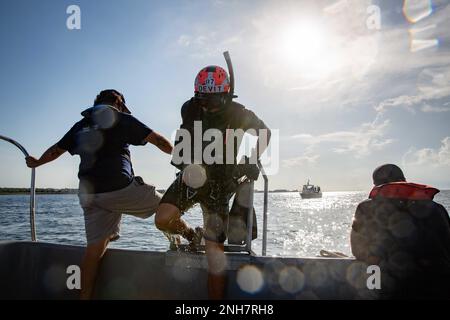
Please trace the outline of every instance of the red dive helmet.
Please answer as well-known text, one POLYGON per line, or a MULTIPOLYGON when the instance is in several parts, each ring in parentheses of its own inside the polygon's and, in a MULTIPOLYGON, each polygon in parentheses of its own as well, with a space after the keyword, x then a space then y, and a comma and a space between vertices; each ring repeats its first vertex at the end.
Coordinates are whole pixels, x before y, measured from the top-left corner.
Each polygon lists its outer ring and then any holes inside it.
POLYGON ((222 68, 218 66, 207 66, 200 71, 197 75, 195 79, 194 88, 194 93, 204 94, 230 93, 230 80, 226 71, 222 68))

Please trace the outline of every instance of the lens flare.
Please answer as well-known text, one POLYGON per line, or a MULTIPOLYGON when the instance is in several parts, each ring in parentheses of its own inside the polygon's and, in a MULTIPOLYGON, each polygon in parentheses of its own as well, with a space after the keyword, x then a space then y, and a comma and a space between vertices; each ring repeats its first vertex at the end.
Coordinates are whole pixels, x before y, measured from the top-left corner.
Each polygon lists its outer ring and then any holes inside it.
POLYGON ((254 293, 259 292, 262 288, 264 284, 264 280, 261 271, 256 267, 252 265, 246 265, 238 270, 237 277, 237 282, 241 290, 242 290, 248 293, 254 293))
POLYGON ((185 184, 190 187, 196 189, 202 187, 206 181, 207 178, 205 169, 200 165, 194 164, 192 164, 187 166, 183 172, 183 174, 182 178, 185 184))
POLYGON ((431 15, 433 10, 431 0, 405 0, 403 7, 403 13, 406 19, 411 23, 415 23, 431 15))
POLYGON ((354 262, 347 268, 346 277, 347 282, 354 288, 359 289, 367 288, 366 287, 366 282, 367 274, 366 272, 367 268, 367 264, 366 264, 362 262, 354 262))
POLYGON ((305 277, 303 273, 296 267, 292 266, 288 266, 281 271, 279 275, 279 283, 282 289, 287 292, 293 294, 298 292, 302 290, 305 284, 305 277))

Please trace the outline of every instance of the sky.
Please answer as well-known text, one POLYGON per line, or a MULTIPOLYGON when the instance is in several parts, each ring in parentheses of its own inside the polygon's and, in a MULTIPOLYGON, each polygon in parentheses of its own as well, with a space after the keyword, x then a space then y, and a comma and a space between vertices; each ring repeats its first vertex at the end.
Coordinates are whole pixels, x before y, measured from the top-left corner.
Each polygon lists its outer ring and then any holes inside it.
MULTIPOLYGON (((83 1, 45 0, 40 1, 4 0, 0 2, 0 134, 17 140, 36 158, 57 141, 81 118, 80 112, 91 105, 97 93, 102 89, 115 88, 123 93, 134 116, 159 133, 171 138, 179 126, 181 105, 193 95, 194 77, 206 65, 226 66, 222 53, 229 50, 235 70, 237 101, 256 113, 278 136, 274 139, 269 184, 270 189, 297 189, 309 179, 325 191, 370 190, 372 170, 383 163, 395 163, 403 169, 407 180, 431 185, 443 189, 450 189, 450 19, 450 2, 446 0, 370 1, 366 0, 310 1, 217 0, 209 1, 143 1, 110 0, 83 1), (65 11, 72 4, 80 8, 80 29, 69 29, 66 21, 74 17, 65 11)), ((134 170, 147 182, 164 189, 170 185, 176 171, 169 163, 171 158, 150 145, 131 148, 134 170)), ((79 159, 66 153, 58 159, 37 169, 37 187, 76 188, 79 159)), ((30 172, 20 151, 8 143, 0 141, 0 187, 25 187, 29 185, 30 172)), ((261 178, 256 187, 262 188, 261 178)))

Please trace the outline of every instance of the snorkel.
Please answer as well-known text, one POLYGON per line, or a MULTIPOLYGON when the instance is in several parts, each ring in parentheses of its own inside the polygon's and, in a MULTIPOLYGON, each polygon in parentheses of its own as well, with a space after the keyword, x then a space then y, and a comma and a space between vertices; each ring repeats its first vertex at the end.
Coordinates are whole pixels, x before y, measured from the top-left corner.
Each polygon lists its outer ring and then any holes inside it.
POLYGON ((234 72, 232 63, 230 55, 228 51, 225 51, 223 54, 227 65, 228 71, 228 73, 230 77, 230 90, 228 94, 227 95, 227 100, 226 102, 227 106, 230 102, 231 104, 232 99, 238 97, 234 95, 235 80, 234 79, 234 72))

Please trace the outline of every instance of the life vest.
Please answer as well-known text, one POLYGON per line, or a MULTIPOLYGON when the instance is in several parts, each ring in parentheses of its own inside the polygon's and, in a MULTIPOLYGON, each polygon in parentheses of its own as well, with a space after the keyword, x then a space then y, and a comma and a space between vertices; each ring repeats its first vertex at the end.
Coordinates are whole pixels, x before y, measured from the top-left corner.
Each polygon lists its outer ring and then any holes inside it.
POLYGON ((369 199, 373 199, 377 197, 382 197, 392 199, 419 200, 433 200, 434 196, 441 191, 431 186, 426 185, 407 182, 393 182, 373 187, 369 195, 369 199))

